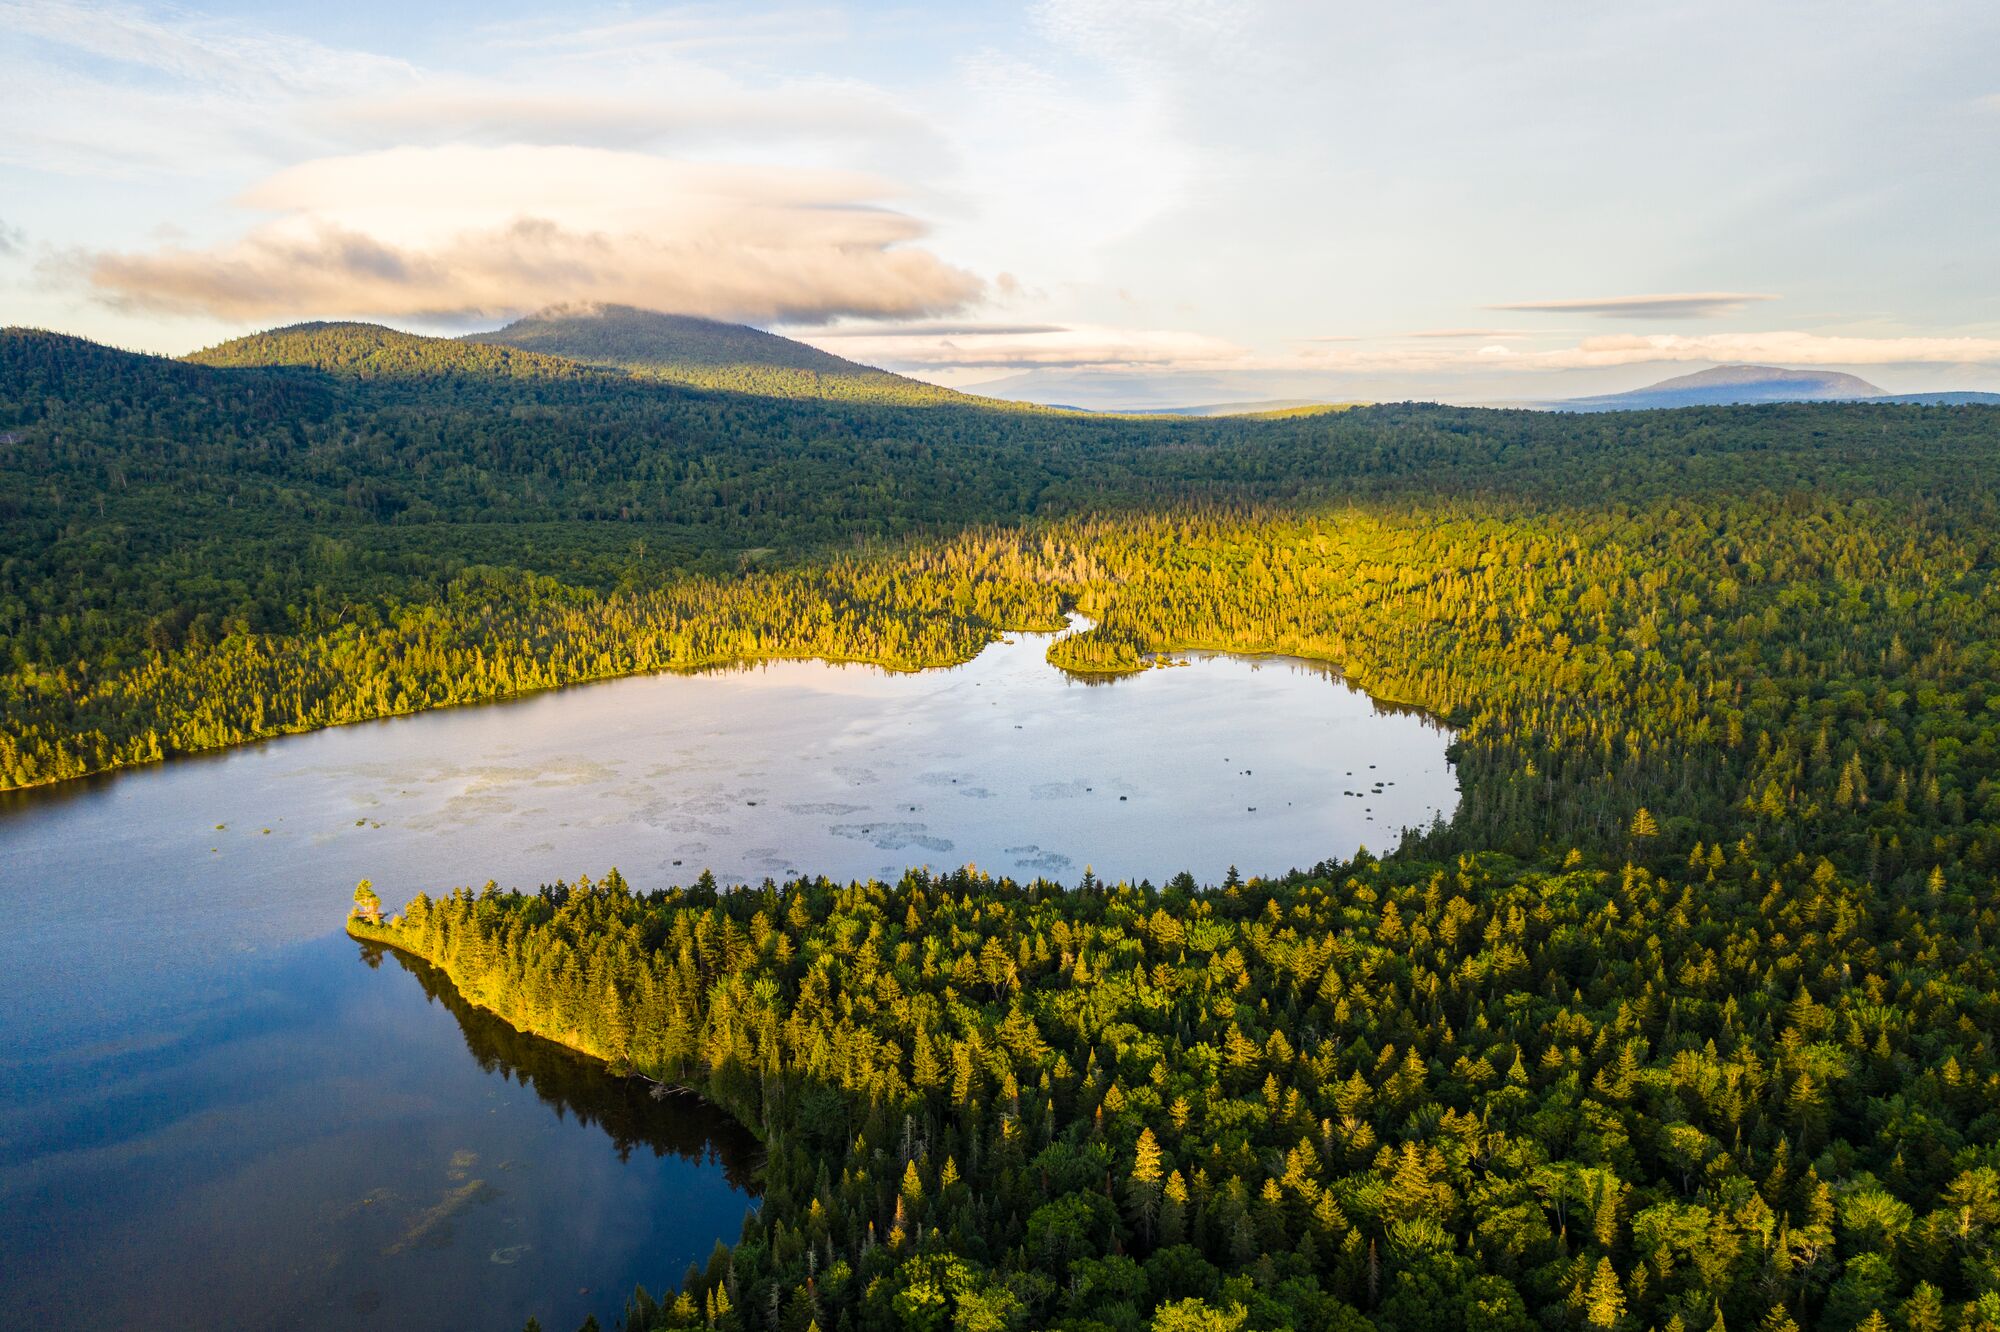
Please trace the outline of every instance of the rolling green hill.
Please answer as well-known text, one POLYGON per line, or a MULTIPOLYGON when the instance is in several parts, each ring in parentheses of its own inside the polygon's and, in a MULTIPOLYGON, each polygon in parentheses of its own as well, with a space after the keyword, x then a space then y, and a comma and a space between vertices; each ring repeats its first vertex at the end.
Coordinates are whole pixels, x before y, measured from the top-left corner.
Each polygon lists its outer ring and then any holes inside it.
POLYGON ((189 363, 218 368, 289 366, 366 379, 502 379, 567 380, 598 378, 573 359, 507 347, 428 337, 361 322, 308 322, 244 336, 186 356, 189 363))

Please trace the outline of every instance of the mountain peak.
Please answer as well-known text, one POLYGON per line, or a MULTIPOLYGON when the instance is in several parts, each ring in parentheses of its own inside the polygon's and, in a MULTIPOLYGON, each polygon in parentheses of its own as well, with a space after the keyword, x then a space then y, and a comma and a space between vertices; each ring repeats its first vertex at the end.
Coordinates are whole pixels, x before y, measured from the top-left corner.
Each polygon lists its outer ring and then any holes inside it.
POLYGON ((469 335, 465 341, 524 349, 704 389, 780 397, 858 400, 908 405, 970 405, 1011 408, 1016 406, 978 398, 844 359, 801 342, 752 327, 698 316, 668 313, 615 304, 588 303, 552 306, 492 332, 469 335))
POLYGON ((809 371, 819 374, 862 376, 883 373, 798 342, 751 327, 694 315, 674 314, 609 303, 574 303, 547 307, 493 332, 467 335, 465 341, 510 346, 623 369, 656 372, 693 368, 758 367, 809 371))
POLYGON ((1842 372, 1740 364, 1730 364, 1679 375, 1642 388, 1619 393, 1570 399, 1547 405, 1560 409, 1584 411, 1629 410, 1698 406, 1815 401, 1851 401, 1886 397, 1884 390, 1856 376, 1842 372))
POLYGON ((1854 375, 1841 372, 1741 364, 1729 364, 1670 378, 1641 391, 1652 392, 1681 388, 1714 387, 1751 387, 1774 390, 1799 389, 1805 395, 1817 398, 1863 398, 1884 396, 1884 390, 1854 375))

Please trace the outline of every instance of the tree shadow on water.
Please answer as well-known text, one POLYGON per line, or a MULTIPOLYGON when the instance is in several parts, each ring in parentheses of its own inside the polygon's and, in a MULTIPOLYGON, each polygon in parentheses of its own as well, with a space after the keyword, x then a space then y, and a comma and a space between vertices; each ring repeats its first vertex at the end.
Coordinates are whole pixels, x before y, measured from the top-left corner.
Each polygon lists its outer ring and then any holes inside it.
POLYGON ((602 1130, 613 1142, 622 1161, 637 1147, 649 1148, 657 1158, 671 1153, 697 1164, 719 1163, 730 1186, 755 1197, 759 1192, 757 1180, 763 1153, 758 1140, 727 1112, 688 1093, 655 1098, 651 1085, 640 1079, 613 1075, 602 1062, 516 1029, 497 1016, 466 1001, 443 972, 420 959, 365 941, 358 945, 362 962, 377 969, 386 954, 417 980, 428 999, 444 1007, 457 1021, 469 1052, 483 1070, 530 1089, 559 1115, 602 1130))

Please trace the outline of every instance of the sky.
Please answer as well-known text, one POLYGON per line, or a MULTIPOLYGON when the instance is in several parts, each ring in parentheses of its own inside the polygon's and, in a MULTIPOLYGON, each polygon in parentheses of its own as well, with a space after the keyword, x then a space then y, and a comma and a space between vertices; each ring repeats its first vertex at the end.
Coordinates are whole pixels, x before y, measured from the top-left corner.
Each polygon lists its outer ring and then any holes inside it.
POLYGON ((1156 398, 1341 397, 1508 401, 1618 390, 1723 362, 1846 369, 1893 391, 2000 386, 2000 7, 1989 0, 1740 0, 1232 3, 1221 0, 1041 0, 1027 4, 627 5, 302 3, 176 5, 0 0, 0 319, 172 354, 304 318, 366 318, 428 333, 486 329, 551 303, 616 302, 749 322, 933 381, 969 386, 1026 374, 1048 394, 1113 383, 1156 398))

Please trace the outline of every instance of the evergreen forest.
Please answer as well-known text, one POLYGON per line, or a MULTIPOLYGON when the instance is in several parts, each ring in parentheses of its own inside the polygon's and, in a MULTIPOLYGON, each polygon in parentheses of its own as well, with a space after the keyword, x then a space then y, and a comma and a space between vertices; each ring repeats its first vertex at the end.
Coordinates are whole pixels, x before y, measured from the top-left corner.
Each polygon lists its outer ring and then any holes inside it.
MULTIPOLYGON (((762 1201, 737 1244, 623 1310, 627 1329, 1595 1329, 1601 1332, 1972 1332, 2000 1325, 2000 953, 2000 669, 2000 409, 1837 403, 1578 415, 1399 404, 1249 418, 1106 417, 1008 408, 862 380, 831 393, 658 372, 631 351, 421 338, 363 325, 300 325, 171 361, 22 329, 0 334, 0 786, 35 786, 255 738, 639 672, 796 654, 915 668, 964 660, 1005 631, 1091 617, 1050 659, 1075 672, 1133 671, 1179 648, 1291 653, 1328 661, 1380 698, 1427 709, 1455 727, 1460 810, 1379 857, 1276 867, 1249 845, 1224 883, 1006 882, 969 869, 872 883, 628 884, 617 871, 529 890, 396 884, 394 915, 366 887, 348 929, 435 967, 464 1000, 629 1075, 698 1090, 759 1137, 762 1201)), ((467 883, 508 876, 468 860, 467 883)))

